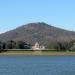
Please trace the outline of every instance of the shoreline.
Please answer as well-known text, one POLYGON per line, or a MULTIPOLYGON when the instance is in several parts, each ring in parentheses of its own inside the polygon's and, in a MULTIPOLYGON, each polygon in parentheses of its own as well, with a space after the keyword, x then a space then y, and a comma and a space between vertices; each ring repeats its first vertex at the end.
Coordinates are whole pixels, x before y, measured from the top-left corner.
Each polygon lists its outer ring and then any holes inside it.
POLYGON ((75 52, 42 52, 36 51, 34 52, 8 52, 0 53, 0 55, 34 55, 41 56, 39 55, 43 56, 42 55, 55 56, 75 56, 75 52))

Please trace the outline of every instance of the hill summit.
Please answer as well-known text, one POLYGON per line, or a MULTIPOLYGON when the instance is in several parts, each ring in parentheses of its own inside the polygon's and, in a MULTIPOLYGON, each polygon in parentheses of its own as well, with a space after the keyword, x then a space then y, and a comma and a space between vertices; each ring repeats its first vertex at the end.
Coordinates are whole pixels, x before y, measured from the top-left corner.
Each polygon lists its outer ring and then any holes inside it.
POLYGON ((6 32, 2 34, 0 34, 0 40, 6 42, 4 41, 13 40, 18 41, 18 40, 27 42, 28 43, 32 45, 36 43, 34 42, 38 42, 38 43, 46 46, 46 47, 51 43, 56 43, 58 41, 62 42, 65 41, 75 40, 75 32, 66 30, 52 26, 47 24, 43 22, 39 22, 35 23, 31 23, 24 25, 21 26, 13 30, 6 32))

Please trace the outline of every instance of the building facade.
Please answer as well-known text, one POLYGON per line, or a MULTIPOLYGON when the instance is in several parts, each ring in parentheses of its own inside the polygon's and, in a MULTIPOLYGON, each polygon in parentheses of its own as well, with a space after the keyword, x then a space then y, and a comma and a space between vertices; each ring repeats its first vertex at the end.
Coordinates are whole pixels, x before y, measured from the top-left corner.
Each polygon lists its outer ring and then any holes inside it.
POLYGON ((44 50, 45 48, 45 46, 40 46, 38 42, 37 41, 33 47, 32 45, 32 49, 35 50, 44 50))

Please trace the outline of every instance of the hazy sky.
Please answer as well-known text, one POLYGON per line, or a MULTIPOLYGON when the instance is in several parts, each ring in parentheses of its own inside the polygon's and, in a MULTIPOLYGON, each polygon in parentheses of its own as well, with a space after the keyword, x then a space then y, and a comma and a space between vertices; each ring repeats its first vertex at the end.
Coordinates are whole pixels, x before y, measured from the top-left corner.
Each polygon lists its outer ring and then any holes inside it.
POLYGON ((45 22, 54 26, 64 28, 70 30, 75 30, 75 0, 0 0, 0 32, 4 32, 15 28, 23 24, 29 23, 32 22, 45 22))

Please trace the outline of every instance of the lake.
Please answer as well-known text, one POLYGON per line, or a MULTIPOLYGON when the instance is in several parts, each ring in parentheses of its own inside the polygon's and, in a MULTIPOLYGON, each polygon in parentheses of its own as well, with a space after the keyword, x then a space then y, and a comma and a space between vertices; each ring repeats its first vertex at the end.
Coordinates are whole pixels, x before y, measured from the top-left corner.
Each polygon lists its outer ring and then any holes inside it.
POLYGON ((75 56, 24 56, 19 55, 15 56, 0 56, 0 75, 75 75, 75 56))

